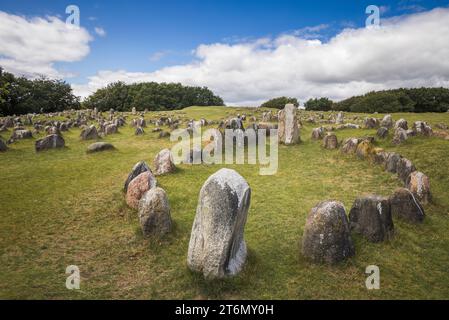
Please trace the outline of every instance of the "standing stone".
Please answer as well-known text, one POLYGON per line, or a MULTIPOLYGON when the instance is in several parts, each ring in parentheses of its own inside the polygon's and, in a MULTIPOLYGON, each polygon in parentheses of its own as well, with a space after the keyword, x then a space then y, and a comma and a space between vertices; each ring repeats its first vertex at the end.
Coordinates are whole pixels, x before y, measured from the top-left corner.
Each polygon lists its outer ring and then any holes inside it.
POLYGON ((363 159, 370 158, 373 153, 374 148, 370 141, 368 140, 363 140, 363 141, 359 143, 356 150, 356 154, 358 158, 363 159))
POLYGON ((345 140, 344 141, 342 145, 341 150, 341 151, 348 154, 355 153, 357 149, 357 147, 359 143, 359 139, 357 138, 349 138, 345 140))
POLYGON ((386 156, 385 166, 385 170, 388 172, 393 173, 397 173, 398 167, 398 165, 402 158, 398 153, 392 152, 388 152, 386 156))
POLYGON ((105 126, 105 132, 104 130, 105 135, 114 134, 118 132, 118 127, 114 124, 110 124, 105 126))
POLYGON ((405 130, 408 130, 408 124, 406 120, 404 119, 400 119, 397 121, 396 122, 394 127, 396 131, 397 128, 401 128, 405 130))
POLYGON ((93 125, 90 126, 82 130, 80 136, 82 140, 90 140, 97 139, 99 138, 97 130, 95 126, 93 125))
POLYGON ((364 123, 364 127, 367 129, 372 129, 378 127, 379 123, 379 120, 375 118, 365 118, 364 123))
POLYGON ((155 175, 161 175, 174 172, 176 169, 171 152, 169 149, 162 149, 157 155, 154 160, 155 175))
POLYGON ((137 127, 135 131, 135 135, 143 135, 144 133, 144 129, 141 127, 137 127))
POLYGON ((432 128, 427 124, 427 122, 420 121, 416 121, 414 124, 413 129, 419 134, 426 136, 432 136, 433 132, 432 128))
POLYGON ((408 139, 408 135, 406 131, 406 130, 402 129, 404 128, 398 127, 395 131, 394 135, 393 140, 392 142, 397 145, 401 144, 403 142, 408 139))
POLYGON ((61 135, 52 134, 36 141, 35 144, 35 148, 36 152, 39 152, 45 150, 51 149, 62 148, 65 146, 65 142, 61 135))
POLYGON ((350 211, 349 216, 350 227, 353 231, 366 237, 370 242, 380 242, 390 238, 392 236, 394 229, 390 206, 389 199, 375 195, 368 195, 356 199, 350 211))
POLYGON ((334 264, 347 258, 354 255, 355 252, 353 243, 350 235, 350 231, 345 209, 342 203, 337 201, 325 201, 320 203, 312 209, 306 221, 302 242, 302 252, 305 257, 311 259, 313 262, 334 264))
POLYGON ((336 124, 343 124, 344 122, 344 116, 342 112, 339 112, 336 119, 336 124))
POLYGON ((377 131, 377 136, 382 139, 386 138, 386 137, 388 134, 388 128, 384 127, 380 127, 377 131))
POLYGON ((323 127, 318 127, 320 128, 314 128, 312 132, 312 139, 315 140, 319 140, 323 139, 324 135, 325 132, 323 127))
POLYGON ((138 206, 138 214, 142 230, 145 237, 152 235, 162 235, 170 232, 172 227, 172 222, 170 214, 170 208, 166 192, 162 188, 156 187, 146 192, 140 200, 138 206))
POLYGON ((135 178, 139 175, 144 172, 149 171, 151 172, 151 170, 148 165, 143 161, 139 161, 141 162, 136 163, 129 174, 126 180, 124 185, 124 189, 125 193, 127 192, 129 183, 135 178))
POLYGON ((236 275, 242 270, 247 254, 246 244, 244 240, 244 229, 250 204, 251 190, 245 179, 232 169, 222 169, 209 177, 201 189, 195 218, 192 229, 188 252, 187 264, 192 271, 201 272, 206 279, 213 279, 236 275))
POLYGON ((381 121, 380 125, 388 129, 392 128, 394 124, 392 117, 389 113, 388 115, 385 115, 383 119, 381 121))
POLYGON ((412 172, 416 171, 416 168, 413 163, 409 160, 405 158, 401 158, 399 162, 397 164, 397 173, 401 181, 405 184, 407 180, 407 179, 412 172))
POLYGON ((132 180, 129 184, 127 189, 126 198, 126 202, 132 209, 137 209, 139 201, 145 192, 146 192, 152 188, 156 187, 156 179, 151 171, 145 171, 132 180))
POLYGON ((137 114, 137 111, 135 107, 133 107, 132 110, 132 114, 135 115, 137 114))
POLYGON ((0 141, 0 152, 4 152, 7 151, 7 147, 5 143, 1 138, 0 141))
POLYGON ((424 173, 417 171, 413 171, 407 179, 406 184, 407 187, 422 204, 427 204, 431 199, 430 182, 428 177, 424 173))
POLYGON ((300 140, 298 123, 296 113, 296 107, 292 104, 287 104, 284 109, 279 111, 279 124, 278 129, 279 141, 287 145, 291 145, 299 143, 300 140))
POLYGON ((395 192, 390 198, 391 212, 393 217, 399 217, 409 222, 414 223, 419 223, 423 221, 425 216, 425 212, 418 199, 416 199, 411 191, 407 189, 403 188, 398 188, 395 192))
POLYGON ((338 148, 338 140, 335 134, 333 133, 329 133, 324 137, 323 144, 324 148, 329 149, 334 149, 338 148))

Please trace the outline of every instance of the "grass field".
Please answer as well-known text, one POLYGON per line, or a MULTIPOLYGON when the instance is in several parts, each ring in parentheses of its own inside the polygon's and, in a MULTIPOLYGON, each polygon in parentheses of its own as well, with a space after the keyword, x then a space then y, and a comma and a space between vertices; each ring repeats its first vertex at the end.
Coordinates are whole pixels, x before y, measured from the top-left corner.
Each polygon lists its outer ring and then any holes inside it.
MULTIPOLYGON (((322 200, 335 199, 342 201, 348 213, 356 196, 366 193, 388 195, 401 184, 396 176, 385 172, 379 167, 338 151, 323 149, 319 142, 309 140, 314 125, 306 123, 301 132, 303 142, 299 146, 279 146, 279 170, 275 176, 260 176, 258 165, 232 165, 248 182, 252 189, 252 197, 245 232, 249 255, 243 272, 233 279, 208 282, 199 275, 190 272, 186 265, 188 243, 200 189, 207 177, 225 165, 181 165, 175 174, 158 177, 158 184, 167 191, 175 231, 160 240, 143 238, 136 212, 126 206, 122 191, 123 184, 133 165, 140 160, 145 160, 151 165, 156 154, 162 149, 171 145, 169 139, 158 139, 149 126, 144 136, 134 136, 134 130, 128 126, 121 128, 119 134, 108 136, 102 140, 113 143, 117 150, 88 155, 85 151, 91 141, 79 141, 80 130, 75 128, 64 134, 67 148, 35 154, 34 139, 15 142, 6 153, 0 153, 0 299, 53 299, 302 299, 449 299, 449 142, 439 138, 413 137, 400 146, 392 146, 390 138, 375 144, 390 151, 394 150, 413 161, 418 169, 430 177, 434 202, 425 207, 427 216, 422 225, 412 225, 395 219, 396 236, 391 241, 378 244, 371 243, 354 234, 356 256, 336 266, 314 265, 300 255, 299 245, 306 217, 312 207, 322 200), (365 267, 372 264, 380 266, 381 290, 365 289, 365 267), (65 269, 68 265, 78 265, 81 273, 81 290, 67 290, 65 269)), ((215 120, 246 111, 221 107, 191 107, 174 113, 189 118, 215 120)), ((424 120, 433 125, 440 122, 449 124, 449 113, 441 114, 393 114, 393 119, 424 120)), ((360 130, 347 129, 335 132, 339 140, 352 136, 374 135, 376 130, 360 130)), ((4 139, 9 137, 10 133, 2 133, 4 139)), ((157 116, 147 113, 146 118, 157 116)))

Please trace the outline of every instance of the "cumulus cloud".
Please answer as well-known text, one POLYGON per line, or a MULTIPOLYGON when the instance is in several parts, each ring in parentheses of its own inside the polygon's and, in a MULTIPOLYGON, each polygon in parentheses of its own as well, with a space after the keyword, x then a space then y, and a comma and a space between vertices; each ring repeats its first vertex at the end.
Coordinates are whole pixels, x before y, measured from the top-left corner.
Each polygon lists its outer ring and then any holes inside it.
POLYGON ((439 8, 431 11, 390 18, 382 20, 382 26, 378 28, 347 28, 326 42, 316 39, 306 39, 297 34, 292 34, 235 44, 220 43, 201 45, 195 50, 195 60, 189 64, 167 67, 153 72, 101 71, 90 77, 87 84, 73 86, 76 92, 84 96, 109 83, 120 80, 129 83, 146 81, 169 82, 180 82, 187 85, 207 86, 223 97, 228 104, 255 105, 269 98, 283 95, 296 97, 303 101, 311 97, 326 96, 337 100, 374 90, 402 87, 431 86, 449 86, 449 8, 439 8))
POLYGON ((85 29, 67 25, 60 19, 56 17, 36 18, 27 18, 20 16, 10 14, 0 11, 0 65, 10 72, 30 77, 34 77, 40 75, 45 75, 56 78, 60 78, 68 75, 59 71, 54 67, 54 63, 59 62, 73 62, 81 59, 88 55, 89 51, 89 41, 91 41, 91 37, 85 29))
POLYGON ((102 37, 106 36, 106 32, 103 28, 99 27, 95 27, 94 29, 95 33, 101 37, 102 37))

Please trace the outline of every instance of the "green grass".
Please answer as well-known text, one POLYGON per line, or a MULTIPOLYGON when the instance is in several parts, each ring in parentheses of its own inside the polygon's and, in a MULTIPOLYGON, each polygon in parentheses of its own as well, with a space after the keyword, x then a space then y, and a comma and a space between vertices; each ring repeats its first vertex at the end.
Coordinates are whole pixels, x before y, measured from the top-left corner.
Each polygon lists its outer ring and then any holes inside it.
MULTIPOLYGON (((388 194, 401 185, 397 177, 385 172, 381 168, 335 150, 324 150, 318 142, 310 141, 310 132, 316 125, 306 124, 301 131, 303 143, 296 146, 279 146, 279 169, 277 175, 260 177, 258 165, 227 165, 238 171, 252 187, 252 198, 245 233, 249 254, 243 273, 232 279, 208 282, 187 269, 186 260, 189 239, 200 189, 207 177, 225 165, 181 165, 175 174, 158 177, 158 184, 166 190, 169 197, 174 228, 171 234, 162 239, 143 239, 136 212, 126 206, 122 192, 123 183, 133 165, 140 160, 146 160, 150 165, 160 149, 171 146, 169 139, 160 139, 148 128, 145 135, 136 137, 130 127, 121 128, 119 134, 106 137, 104 141, 113 143, 117 150, 88 155, 85 151, 90 142, 79 141, 79 129, 74 128, 64 134, 67 148, 35 154, 33 146, 35 139, 20 141, 12 145, 8 152, 0 154, 1 185, 0 190, 0 298, 51 299, 217 299, 449 299, 449 281, 449 142, 442 139, 414 137, 397 148, 390 143, 391 137, 376 144, 388 150, 395 150, 412 160, 418 168, 430 177, 435 202, 425 207, 427 215, 424 224, 414 226, 395 219, 396 236, 390 242, 376 244, 371 243, 354 234, 356 256, 336 266, 316 265, 305 260, 300 254, 299 245, 306 217, 312 207, 322 200, 335 199, 342 201, 348 212, 356 196, 366 193, 388 194), (381 274, 381 289, 369 291, 365 287, 365 267, 372 264, 379 265, 381 274), (81 270, 81 290, 67 290, 65 268, 73 263, 81 270)), ((174 113, 185 118, 216 120, 238 113, 255 113, 247 109, 191 107, 174 113)), ((449 114, 394 114, 393 119, 425 120, 433 124, 440 122, 449 123, 449 114)), ((336 131, 339 140, 351 136, 373 135, 375 130, 346 130, 336 131)), ((147 114, 147 119, 157 115, 147 114)), ((4 139, 11 133, 3 133, 4 139)))

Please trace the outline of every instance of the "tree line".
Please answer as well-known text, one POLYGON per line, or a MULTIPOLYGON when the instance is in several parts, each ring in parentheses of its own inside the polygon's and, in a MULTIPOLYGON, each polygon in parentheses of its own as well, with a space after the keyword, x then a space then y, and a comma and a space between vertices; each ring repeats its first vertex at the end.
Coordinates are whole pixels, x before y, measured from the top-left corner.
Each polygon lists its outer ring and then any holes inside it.
POLYGON ((10 73, 6 72, 0 67, 0 115, 16 115, 29 113, 56 112, 71 109, 79 109, 81 105, 78 97, 73 94, 71 86, 66 82, 59 80, 53 80, 42 77, 32 80, 22 77, 17 77, 10 73))
POLYGON ((427 112, 445 112, 449 110, 449 89, 445 88, 423 88, 404 88, 371 92, 364 95, 356 96, 338 102, 334 102, 327 98, 313 99, 308 100, 305 104, 306 110, 326 111, 330 110, 365 113, 372 113, 376 112, 383 113, 408 112, 414 112, 418 113, 427 112))
POLYGON ((104 111, 112 109, 119 111, 129 111, 135 108, 142 111, 146 109, 151 111, 168 110, 176 110, 191 106, 223 106, 224 102, 222 98, 216 95, 206 87, 185 86, 178 83, 161 83, 151 82, 130 84, 126 84, 122 82, 117 82, 111 84, 104 88, 98 90, 87 98, 83 103, 83 107, 92 109, 96 107, 98 111, 104 111))

